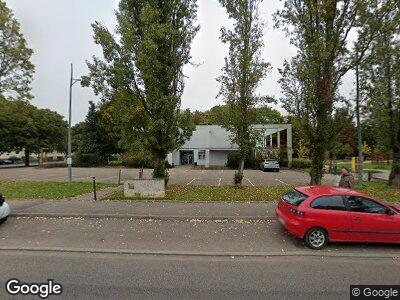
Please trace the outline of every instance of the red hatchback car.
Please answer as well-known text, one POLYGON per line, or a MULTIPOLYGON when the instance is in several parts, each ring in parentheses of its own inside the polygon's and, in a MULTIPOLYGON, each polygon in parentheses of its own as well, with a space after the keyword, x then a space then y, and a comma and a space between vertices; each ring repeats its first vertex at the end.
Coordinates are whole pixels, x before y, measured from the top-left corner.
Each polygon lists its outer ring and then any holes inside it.
POLYGON ((324 247, 328 241, 337 242, 364 242, 393 243, 400 244, 400 207, 397 205, 390 204, 372 199, 368 196, 358 192, 342 188, 330 186, 309 186, 296 188, 285 194, 281 199, 276 209, 276 214, 279 221, 285 228, 288 232, 297 237, 304 239, 308 247, 315 249, 320 249, 324 247))

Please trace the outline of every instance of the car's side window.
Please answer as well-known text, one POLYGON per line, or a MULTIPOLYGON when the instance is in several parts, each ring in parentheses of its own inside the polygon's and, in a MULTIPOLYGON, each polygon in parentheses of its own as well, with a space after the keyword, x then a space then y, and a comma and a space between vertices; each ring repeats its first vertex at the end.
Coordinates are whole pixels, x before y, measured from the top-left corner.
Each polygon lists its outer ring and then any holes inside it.
POLYGON ((347 201, 349 208, 350 211, 366 213, 368 213, 385 214, 387 209, 386 207, 374 201, 360 197, 354 196, 349 196, 348 198, 347 196, 347 201))
POLYGON ((338 210, 342 211, 346 210, 343 197, 341 196, 324 196, 316 199, 311 203, 311 207, 315 209, 334 210, 338 210))

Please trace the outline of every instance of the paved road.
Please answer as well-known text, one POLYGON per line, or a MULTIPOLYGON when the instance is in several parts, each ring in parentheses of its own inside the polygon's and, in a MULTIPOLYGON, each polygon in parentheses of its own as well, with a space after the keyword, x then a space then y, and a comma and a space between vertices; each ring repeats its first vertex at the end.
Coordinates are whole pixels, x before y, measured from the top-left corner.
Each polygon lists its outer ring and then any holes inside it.
POLYGON ((400 257, 400 247, 395 245, 339 244, 330 244, 325 250, 317 252, 306 248, 302 241, 287 234, 275 219, 246 221, 240 219, 228 221, 224 220, 200 220, 192 219, 185 221, 174 221, 123 219, 95 219, 73 218, 25 218, 19 217, 10 219, 0 226, 0 249, 7 247, 22 249, 30 248, 37 249, 63 249, 115 251, 131 251, 151 253, 162 251, 177 253, 181 252, 206 253, 243 253, 256 254, 260 253, 281 254, 305 253, 307 255, 337 255, 341 254, 358 255, 376 255, 396 257, 400 257))
POLYGON ((391 259, 374 259, 305 257, 241 258, 220 257, 142 256, 91 254, 4 252, 0 252, 0 297, 12 299, 5 292, 5 282, 12 277, 27 282, 43 282, 50 278, 63 285, 63 296, 48 299, 253 299, 349 299, 349 288, 351 284, 400 284, 400 263, 391 259))
MULTIPOLYGON (((235 170, 207 170, 191 169, 187 167, 178 167, 170 170, 170 184, 193 185, 212 185, 217 186, 232 185, 235 170)), ((259 170, 245 170, 243 183, 247 186, 270 186, 286 184, 289 185, 301 185, 309 183, 309 175, 305 173, 291 170, 282 170, 278 173, 270 172, 265 173, 259 170)), ((12 169, 0 169, 0 180, 35 181, 67 181, 67 168, 50 168, 46 169, 32 168, 14 168, 12 169)), ((92 177, 95 176, 98 182, 114 183, 118 183, 119 173, 121 169, 121 181, 138 178, 139 170, 135 169, 101 168, 73 168, 73 177, 75 181, 92 181, 92 177)), ((143 171, 145 178, 150 178, 153 170, 147 169, 143 171)), ((332 183, 334 178, 328 174, 325 178, 325 183, 332 183)))

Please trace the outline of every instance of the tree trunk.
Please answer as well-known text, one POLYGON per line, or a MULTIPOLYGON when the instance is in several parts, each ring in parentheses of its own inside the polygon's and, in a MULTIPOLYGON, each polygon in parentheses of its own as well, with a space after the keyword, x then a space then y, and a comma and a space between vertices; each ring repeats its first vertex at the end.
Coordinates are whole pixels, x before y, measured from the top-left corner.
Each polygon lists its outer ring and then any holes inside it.
POLYGON ((315 146, 311 154, 311 161, 312 161, 310 173, 310 185, 320 185, 322 180, 323 174, 324 165, 325 157, 324 148, 322 144, 320 143, 315 143, 315 146))
POLYGON ((165 163, 166 156, 158 153, 157 154, 153 154, 154 163, 153 178, 156 179, 164 179, 165 182, 165 186, 167 186, 169 180, 169 176, 168 171, 166 167, 166 161, 165 163))
POLYGON ((393 161, 391 173, 389 179, 389 185, 393 187, 400 188, 400 148, 399 146, 395 146, 393 152, 393 161))
POLYGON ((239 164, 238 170, 239 180, 236 182, 235 183, 236 186, 242 186, 243 177, 244 169, 245 158, 243 157, 241 157, 239 164))
POLYGON ((30 153, 29 149, 25 149, 24 151, 25 155, 25 166, 28 167, 30 166, 30 153))
POLYGON ((363 184, 363 163, 364 159, 363 154, 362 130, 361 126, 360 105, 360 96, 359 75, 359 69, 357 64, 356 69, 356 107, 357 137, 358 159, 357 171, 358 177, 358 182, 359 184, 363 184))

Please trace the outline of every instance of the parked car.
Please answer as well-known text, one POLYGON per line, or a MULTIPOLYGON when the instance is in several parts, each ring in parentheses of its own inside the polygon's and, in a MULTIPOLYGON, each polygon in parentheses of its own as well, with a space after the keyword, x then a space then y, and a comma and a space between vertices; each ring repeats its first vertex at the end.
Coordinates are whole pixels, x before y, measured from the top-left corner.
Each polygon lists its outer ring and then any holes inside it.
POLYGON ((10 159, 2 159, 4 160, 0 160, 0 165, 9 165, 14 164, 14 160, 10 159))
POLYGON ((307 246, 313 249, 322 249, 329 241, 336 242, 368 242, 400 244, 400 206, 376 200, 364 194, 347 189, 329 186, 309 186, 292 189, 281 198, 276 209, 277 218, 287 231, 296 237, 304 239, 307 246))
POLYGON ((7 219, 10 213, 10 209, 8 204, 5 200, 2 194, 0 192, 0 224, 5 222, 7 219))
POLYGON ((279 172, 280 170, 280 166, 278 161, 274 159, 265 159, 264 161, 260 163, 260 169, 265 172, 266 171, 270 170, 271 171, 279 172))

